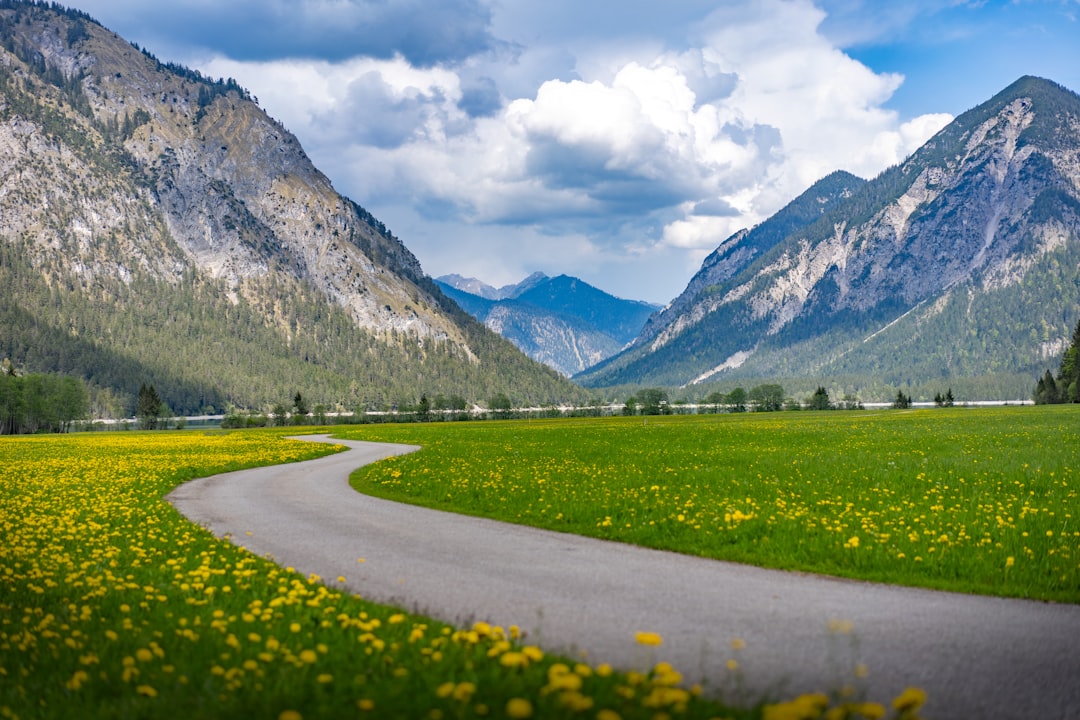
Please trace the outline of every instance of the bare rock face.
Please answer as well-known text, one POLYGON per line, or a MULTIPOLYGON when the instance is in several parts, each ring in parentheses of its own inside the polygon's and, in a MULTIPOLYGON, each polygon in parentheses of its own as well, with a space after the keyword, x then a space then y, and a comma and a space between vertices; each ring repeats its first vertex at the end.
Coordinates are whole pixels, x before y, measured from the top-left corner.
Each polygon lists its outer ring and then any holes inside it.
POLYGON ((956 119, 905 162, 867 183, 832 187, 831 200, 819 214, 791 212, 822 193, 817 186, 762 225, 729 238, 707 260, 685 292, 651 322, 632 348, 581 378, 589 386, 632 382, 682 384, 727 378, 862 376, 889 376, 909 380, 1039 372, 1048 347, 1059 347, 1080 313, 1078 262, 1080 258, 1080 97, 1046 80, 1024 77, 991 100, 956 119))
POLYGON ((551 278, 542 273, 534 273, 520 283, 496 289, 475 279, 452 275, 435 279, 441 289, 480 322, 512 343, 529 357, 554 369, 564 376, 572 376, 613 355, 628 345, 657 308, 644 302, 616 298, 579 279, 563 275, 551 278))
POLYGON ((483 402, 510 388, 515 403, 579 402, 584 392, 472 319, 442 293, 404 244, 365 209, 339 193, 309 160, 294 135, 260 109, 256 100, 234 81, 213 81, 189 69, 160 62, 79 12, 40 2, 0 2, 0 288, 0 356, 27 370, 83 376, 110 413, 129 410, 140 382, 152 383, 173 410, 195 412, 231 406, 265 411, 300 391, 313 402, 342 410, 411 406, 423 398, 483 402))
POLYGON ((46 122, 9 104, 0 127, 3 232, 22 235, 34 246, 39 264, 65 266, 83 275, 102 273, 123 277, 132 262, 164 280, 179 280, 186 266, 225 282, 233 294, 258 304, 261 283, 305 281, 347 310, 357 325, 375 332, 405 331, 423 338, 464 342, 464 335, 421 281, 425 277, 415 257, 367 212, 335 191, 328 179, 312 165, 296 138, 268 115, 237 84, 210 82, 190 71, 161 64, 94 22, 41 9, 3 12, 7 45, 0 67, 10 83, 19 83, 47 103, 58 131, 50 136, 46 122), (26 69, 26 61, 42 63, 59 83, 55 88, 26 69), (102 161, 115 172, 102 175, 102 161))

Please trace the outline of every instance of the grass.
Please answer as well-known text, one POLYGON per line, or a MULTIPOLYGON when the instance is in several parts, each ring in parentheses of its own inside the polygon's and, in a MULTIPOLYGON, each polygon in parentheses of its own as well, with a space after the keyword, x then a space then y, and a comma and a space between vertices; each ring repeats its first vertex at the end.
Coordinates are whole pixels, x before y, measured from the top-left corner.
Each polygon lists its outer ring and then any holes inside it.
MULTIPOLYGON (((300 576, 191 525, 161 498, 187 478, 248 466, 292 461, 332 452, 333 448, 284 440, 290 430, 223 433, 128 433, 0 438, 0 718, 266 718, 284 720, 311 718, 477 718, 578 717, 603 720, 662 716, 756 718, 821 717, 831 704, 832 717, 882 717, 886 708, 874 703, 847 704, 839 697, 808 695, 771 706, 733 709, 679 685, 678 672, 664 664, 628 674, 575 663, 515 640, 514 628, 456 628, 343 593, 339 580, 300 576)), ((531 454, 539 452, 537 429, 565 439, 575 426, 597 433, 605 426, 492 425, 442 428, 450 446, 421 454, 416 460, 446 457, 484 436, 500 439, 485 451, 503 474, 511 471, 518 437, 533 437, 531 454)), ((900 696, 893 717, 913 718, 923 697, 915 690, 900 696)), ((417 428, 428 442, 441 437, 436 428, 417 428)), ((562 485, 570 476, 561 471, 547 476, 562 485)), ((496 481, 493 492, 518 495, 496 481)), ((632 432, 632 424, 615 424, 615 432, 632 432)), ((391 477, 404 466, 388 466, 391 477)))
POLYGON ((868 412, 790 413, 365 427, 345 432, 343 436, 420 444, 425 450, 357 471, 351 481, 358 490, 381 497, 551 529, 738 562, 939 589, 1077 603, 1080 598, 1080 408, 1066 406, 971 409, 963 408, 868 412))

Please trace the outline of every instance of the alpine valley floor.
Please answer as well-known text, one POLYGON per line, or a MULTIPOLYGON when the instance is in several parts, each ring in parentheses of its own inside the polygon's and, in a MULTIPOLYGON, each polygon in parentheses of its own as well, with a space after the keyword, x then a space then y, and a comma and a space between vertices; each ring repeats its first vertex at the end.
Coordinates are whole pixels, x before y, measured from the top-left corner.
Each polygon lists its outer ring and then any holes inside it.
POLYGON ((348 484, 349 473, 363 464, 418 449, 414 446, 335 440, 352 450, 299 464, 252 469, 187 482, 168 496, 182 514, 253 552, 322 578, 346 577, 345 587, 371 600, 397 605, 455 623, 483 620, 507 626, 515 624, 544 649, 632 670, 667 660, 690 681, 700 681, 732 702, 740 693, 748 705, 761 697, 833 689, 853 680, 853 667, 866 667, 866 677, 857 681, 873 697, 894 697, 910 684, 927 690, 927 718, 1068 718, 1080 715, 1080 606, 986 597, 891 586, 755 568, 463 516, 358 495, 348 484), (634 641, 636 632, 659 633, 663 645, 648 648, 634 641))

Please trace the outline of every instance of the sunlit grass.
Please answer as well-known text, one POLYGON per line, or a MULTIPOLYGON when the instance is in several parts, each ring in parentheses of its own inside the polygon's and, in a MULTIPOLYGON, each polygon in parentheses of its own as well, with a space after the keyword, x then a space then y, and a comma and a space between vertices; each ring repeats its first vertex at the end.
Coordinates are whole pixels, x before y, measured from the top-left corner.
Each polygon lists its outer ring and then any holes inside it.
POLYGON ((547 528, 726 560, 903 584, 990 594, 1080 603, 1080 407, 1036 407, 863 412, 781 413, 419 426, 383 426, 350 430, 347 436, 420 444, 425 450, 356 472, 353 487, 373 495, 547 528))
MULTIPOLYGON (((280 432, 249 431, 233 433, 128 433, 0 439, 0 718, 336 718, 429 718, 578 717, 604 719, 656 717, 659 712, 686 717, 818 717, 831 705, 838 717, 875 717, 885 709, 875 704, 844 706, 842 699, 810 696, 771 706, 731 710, 679 684, 679 673, 664 664, 627 674, 549 656, 509 628, 457 628, 342 593, 339 579, 306 578, 259 558, 190 524, 161 498, 181 480, 222 470, 302 459, 333 451, 329 447, 283 440, 280 432)), ((918 705, 894 713, 914 715, 918 705)))

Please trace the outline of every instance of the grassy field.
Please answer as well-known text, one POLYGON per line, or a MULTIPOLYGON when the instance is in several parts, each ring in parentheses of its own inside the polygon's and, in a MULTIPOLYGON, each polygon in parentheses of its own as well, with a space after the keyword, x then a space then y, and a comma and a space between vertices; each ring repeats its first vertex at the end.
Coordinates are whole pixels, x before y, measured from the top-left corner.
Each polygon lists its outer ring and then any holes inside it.
MULTIPOLYGON (((309 718, 584 718, 597 719, 683 717, 766 718, 878 718, 887 714, 882 704, 850 702, 839 696, 809 695, 762 707, 731 709, 680 685, 677 670, 661 664, 626 674, 566 661, 514 640, 514 628, 455 628, 342 593, 339 579, 305 578, 214 537, 186 521, 161 498, 184 479, 247 466, 292 461, 333 451, 328 447, 288 441, 278 432, 188 433, 128 433, 0 438, 0 718, 309 718)), ((461 466, 465 478, 483 470, 459 501, 473 494, 514 497, 522 516, 545 515, 593 482, 593 475, 571 476, 585 465, 539 465, 528 479, 508 480, 524 449, 537 457, 545 432, 552 441, 576 443, 578 431, 594 438, 595 463, 603 458, 602 434, 634 436, 635 424, 485 425, 413 429, 432 448, 411 460, 422 464, 387 466, 386 478, 442 474, 423 470, 425 461, 455 463, 452 455, 480 444, 492 466, 461 466), (563 487, 535 507, 524 488, 563 487)), ((678 497, 684 518, 696 516, 690 495, 668 477, 642 497, 678 497)), ((923 698, 915 689, 894 700, 889 717, 914 718, 923 698)), ((649 425, 674 437, 699 426, 649 425)), ((628 511, 610 510, 612 528, 628 511)), ((643 634, 643 646, 660 640, 643 634)), ((613 532, 602 522, 595 532, 613 532)))
POLYGON ((353 477, 353 486, 365 493, 449 510, 732 561, 949 590, 1080 603, 1080 408, 1063 406, 974 409, 959 408, 906 411, 787 413, 363 427, 348 431, 348 437, 417 443, 425 450, 360 470, 353 477))

